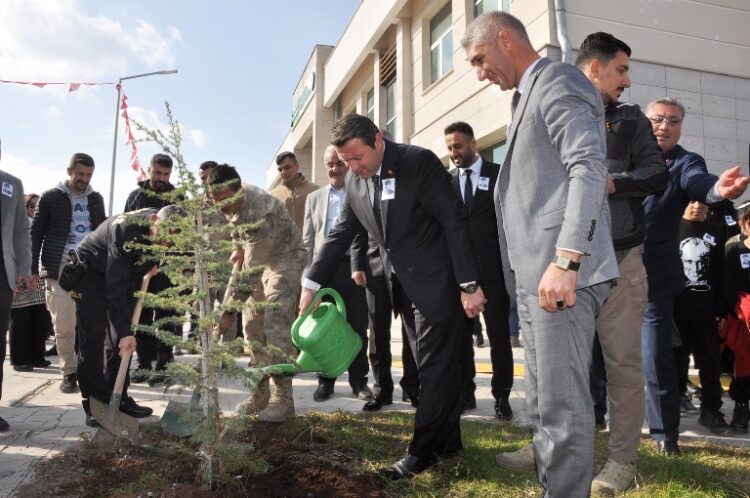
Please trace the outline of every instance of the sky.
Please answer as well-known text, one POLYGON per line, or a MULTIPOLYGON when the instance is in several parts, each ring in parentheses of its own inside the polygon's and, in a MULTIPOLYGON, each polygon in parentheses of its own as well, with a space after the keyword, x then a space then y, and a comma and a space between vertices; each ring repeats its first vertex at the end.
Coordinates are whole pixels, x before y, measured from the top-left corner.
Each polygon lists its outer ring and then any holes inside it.
MULTIPOLYGON (((293 92, 315 44, 336 45, 360 0, 277 0, 273 2, 226 0, 131 0, 122 3, 103 0, 0 0, 0 80, 43 82, 116 82, 120 77, 177 68, 178 74, 153 76, 123 81, 130 117, 152 128, 166 128, 165 101, 169 102, 183 132, 182 150, 189 167, 195 171, 201 162, 210 159, 235 165, 243 179, 265 188, 265 171, 289 128, 293 92)), ((65 171, 71 154, 82 151, 91 155, 96 164, 92 185, 108 202, 117 99, 115 86, 84 86, 72 93, 67 86, 38 87, 0 83, 0 139, 2 143, 1 169, 22 179, 25 191, 40 193, 66 178, 65 171)), ((115 214, 122 211, 128 193, 136 187, 136 174, 130 167, 130 155, 120 119, 113 206, 115 214)), ((154 144, 138 142, 138 157, 145 170, 151 156, 161 150, 154 144)))

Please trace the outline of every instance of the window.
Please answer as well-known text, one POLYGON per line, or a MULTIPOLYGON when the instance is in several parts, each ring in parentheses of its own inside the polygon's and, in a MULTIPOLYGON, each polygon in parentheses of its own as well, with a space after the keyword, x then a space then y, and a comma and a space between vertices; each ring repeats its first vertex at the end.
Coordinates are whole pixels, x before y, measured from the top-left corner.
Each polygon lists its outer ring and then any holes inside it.
POLYGON ((340 96, 334 101, 333 118, 334 122, 338 120, 342 115, 342 111, 341 98, 340 96))
POLYGON ((397 124, 396 107, 396 81, 394 78, 386 87, 386 128, 394 140, 396 139, 397 124))
POLYGON ((480 149, 480 154, 485 160, 499 164, 502 164, 505 158, 506 152, 507 147, 505 141, 503 141, 491 145, 481 150, 480 149))
POLYGON ((375 118, 375 108, 374 87, 368 91, 366 98, 366 102, 367 110, 366 114, 368 118, 374 122, 375 118))
POLYGON ((510 0, 475 0, 474 13, 475 18, 481 15, 491 11, 497 10, 501 10, 505 12, 509 12, 510 5, 510 0))
POLYGON ((430 21, 430 82, 433 83, 453 69, 453 46, 452 31, 451 4, 449 1, 430 21))

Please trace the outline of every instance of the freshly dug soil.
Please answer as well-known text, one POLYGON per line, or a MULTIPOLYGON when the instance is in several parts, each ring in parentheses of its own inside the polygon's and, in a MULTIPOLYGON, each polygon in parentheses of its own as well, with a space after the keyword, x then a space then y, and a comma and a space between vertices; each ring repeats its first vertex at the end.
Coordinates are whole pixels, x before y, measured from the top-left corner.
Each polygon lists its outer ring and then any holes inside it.
POLYGON ((122 497, 180 497, 320 498, 326 497, 359 498, 386 497, 381 489, 382 481, 366 467, 360 456, 349 449, 329 444, 298 419, 296 423, 274 424, 254 423, 236 437, 241 447, 250 448, 256 471, 247 471, 228 476, 211 489, 201 486, 198 475, 201 462, 197 455, 197 444, 164 434, 157 425, 142 425, 142 438, 138 446, 114 438, 102 429, 90 440, 85 440, 72 449, 42 462, 35 469, 35 480, 18 490, 17 496, 26 498, 59 497, 81 498, 122 497))

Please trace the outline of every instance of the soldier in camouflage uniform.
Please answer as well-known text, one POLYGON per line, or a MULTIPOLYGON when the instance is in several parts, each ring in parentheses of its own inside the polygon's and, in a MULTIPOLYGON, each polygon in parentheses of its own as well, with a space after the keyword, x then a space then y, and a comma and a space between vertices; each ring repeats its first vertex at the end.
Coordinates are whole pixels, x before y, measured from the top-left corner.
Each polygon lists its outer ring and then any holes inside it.
MULTIPOLYGON (((278 305, 265 310, 264 327, 260 330, 252 327, 249 311, 254 302, 249 292, 238 289, 233 290, 233 297, 246 302, 244 328, 247 339, 267 347, 272 346, 282 351, 283 355, 270 356, 265 348, 254 350, 254 364, 259 365, 282 362, 288 362, 288 357, 295 357, 295 348, 291 340, 290 330, 295 317, 302 271, 307 259, 300 232, 279 200, 257 187, 242 183, 235 169, 227 165, 219 165, 214 170, 209 181, 209 192, 214 202, 218 203, 236 197, 220 207, 229 223, 238 227, 231 235, 238 245, 232 259, 242 262, 243 270, 258 265, 266 266, 260 278, 266 302, 278 305), (255 229, 246 226, 259 221, 264 222, 255 229)), ((291 376, 271 376, 273 390, 269 389, 269 380, 265 377, 254 394, 238 405, 237 410, 242 413, 257 413, 261 421, 280 422, 294 415, 291 376)), ((226 312, 221 321, 220 328, 225 329, 232 326, 233 317, 226 312)))

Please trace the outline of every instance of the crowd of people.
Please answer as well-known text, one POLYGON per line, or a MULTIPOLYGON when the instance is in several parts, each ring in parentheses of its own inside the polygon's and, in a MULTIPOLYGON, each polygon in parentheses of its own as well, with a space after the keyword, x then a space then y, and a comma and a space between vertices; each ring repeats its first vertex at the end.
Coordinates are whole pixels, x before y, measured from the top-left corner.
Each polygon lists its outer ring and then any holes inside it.
MULTIPOLYGON (((546 497, 585 497, 593 491, 614 493, 633 484, 644 418, 662 456, 677 457, 680 417, 698 411, 688 395, 690 354, 699 370, 699 423, 720 436, 748 433, 750 386, 750 203, 734 206, 750 181, 736 166, 714 176, 701 156, 678 146, 685 113, 684 105, 672 98, 657 99, 644 109, 618 101, 629 81, 630 46, 606 32, 592 33, 582 43, 574 66, 538 57, 521 22, 505 12, 490 12, 472 21, 461 42, 477 77, 514 92, 503 165, 480 157, 471 125, 460 120, 444 128, 446 151, 454 168, 447 170, 434 151, 396 142, 367 117, 349 113, 335 122, 323 157, 329 182, 322 188, 306 180, 292 151, 277 155, 279 182, 270 192, 243 182, 234 167, 206 160, 198 172, 221 215, 208 217, 206 223, 240 225, 262 221, 257 229, 228 231, 238 248, 229 257, 237 268, 265 267, 248 291, 234 286, 226 292, 246 304, 241 318, 226 310, 220 318, 219 331, 226 341, 241 331, 248 343, 264 345, 253 351, 253 364, 266 364, 295 355, 289 332, 295 316, 310 307, 319 288, 332 287, 344 298, 349 323, 366 344, 349 367, 348 383, 367 412, 393 403, 391 318, 399 315, 403 340, 402 399, 416 407, 412 439, 404 457, 380 472, 389 479, 407 478, 462 452, 460 414, 476 408, 473 337, 483 321, 491 352, 493 409, 497 420, 512 421, 513 356, 519 329, 525 350, 526 410, 534 430, 533 442, 517 451, 497 454, 496 462, 507 469, 535 468, 546 497), (595 430, 608 425, 608 459, 593 479, 595 430), (729 394, 736 404, 729 424, 722 412, 722 372, 733 374, 729 394), (252 305, 260 300, 277 304, 260 312, 252 305)), ((71 157, 66 180, 44 193, 24 196, 21 182, 0 170, 3 261, 0 271, 0 329, 10 321, 11 363, 20 372, 46 365, 43 342, 53 328, 65 393, 82 392, 87 425, 98 425, 87 405, 90 396, 108 402, 122 352, 136 352, 141 376, 133 382, 161 383, 174 351, 149 335, 133 333, 129 321, 139 280, 154 267, 125 246, 130 241, 146 240, 163 220, 185 215, 171 191, 172 158, 161 153, 152 157, 147 179, 130 194, 123 215, 105 219, 103 198, 90 187, 95 160, 79 152, 71 157)), ((291 376, 270 375, 236 409, 277 423, 295 414, 291 376)), ((323 403, 333 395, 336 380, 320 376, 313 400, 323 403)), ((139 418, 152 412, 125 394, 121 410, 139 418)), ((172 286, 167 277, 159 274, 150 283, 153 293, 172 286)), ((141 323, 152 323, 165 316, 163 310, 146 310, 141 323)), ((0 355, 5 355, 5 334, 1 334, 0 355)))

